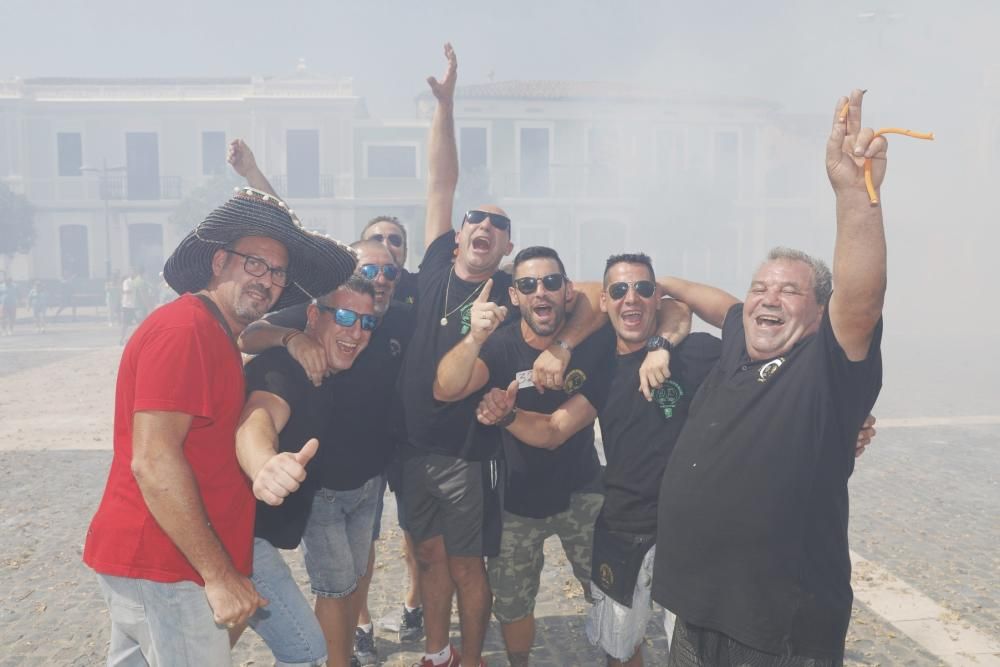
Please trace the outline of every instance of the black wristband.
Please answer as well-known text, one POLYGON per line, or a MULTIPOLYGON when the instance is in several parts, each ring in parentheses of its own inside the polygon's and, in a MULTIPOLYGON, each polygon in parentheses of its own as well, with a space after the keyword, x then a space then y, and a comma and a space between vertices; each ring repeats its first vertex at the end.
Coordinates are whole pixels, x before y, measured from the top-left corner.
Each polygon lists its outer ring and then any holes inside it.
POLYGON ((496 422, 496 426, 501 428, 505 428, 514 422, 516 418, 517 409, 515 406, 509 413, 496 422))

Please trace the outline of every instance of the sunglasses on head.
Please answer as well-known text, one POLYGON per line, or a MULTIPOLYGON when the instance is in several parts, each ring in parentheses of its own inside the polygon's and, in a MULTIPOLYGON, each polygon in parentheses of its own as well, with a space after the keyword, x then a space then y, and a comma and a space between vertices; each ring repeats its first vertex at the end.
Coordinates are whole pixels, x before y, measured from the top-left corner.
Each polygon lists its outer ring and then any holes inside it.
POLYGON ((514 280, 514 284, 521 293, 525 295, 531 295, 535 293, 540 282, 546 291, 553 292, 561 289, 564 284, 565 278, 561 273, 553 273, 540 278, 534 277, 524 277, 514 280))
POLYGON ((400 274, 399 268, 394 264, 386 264, 382 265, 374 264, 365 264, 358 267, 357 273, 368 280, 374 281, 378 276, 380 272, 385 276, 386 280, 391 282, 397 280, 400 274))
POLYGON ((464 221, 473 224, 479 224, 488 218, 493 226, 502 231, 510 230, 511 222, 510 218, 499 214, 477 210, 470 210, 465 213, 464 221))
POLYGON ((403 246, 403 237, 399 234, 392 233, 385 235, 380 233, 376 233, 369 236, 367 240, 372 240, 380 243, 384 243, 387 240, 389 244, 398 248, 403 246))
POLYGON ((320 311, 333 314, 336 324, 345 327, 352 327, 360 317, 361 329, 365 331, 372 331, 378 326, 378 317, 372 314, 360 314, 354 311, 347 309, 330 307, 316 301, 315 304, 320 311))
POLYGON ((654 282, 647 280, 641 280, 633 282, 616 282, 608 285, 607 292, 610 298, 615 301, 620 300, 626 296, 630 288, 633 288, 640 297, 645 298, 651 298, 655 292, 656 286, 654 282))

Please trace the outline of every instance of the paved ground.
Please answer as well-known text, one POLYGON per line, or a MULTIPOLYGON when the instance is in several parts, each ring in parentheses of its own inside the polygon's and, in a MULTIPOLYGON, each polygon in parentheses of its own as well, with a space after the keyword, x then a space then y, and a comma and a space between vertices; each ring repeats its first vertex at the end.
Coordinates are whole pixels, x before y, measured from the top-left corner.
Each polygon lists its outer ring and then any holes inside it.
MULTIPOLYGON (((82 538, 103 488, 110 456, 108 436, 114 376, 118 359, 117 333, 93 323, 55 325, 45 336, 22 335, 0 339, 0 559, 0 665, 95 665, 103 663, 109 622, 93 576, 80 562, 82 538)), ((944 606, 960 622, 995 638, 1000 637, 998 534, 1000 425, 883 428, 876 442, 860 462, 852 484, 852 549, 944 606)), ((548 564, 538 607, 539 629, 534 665, 603 665, 600 655, 586 643, 581 622, 587 607, 555 542, 549 541, 546 555, 548 564)), ((847 644, 849 665, 938 665, 940 660, 862 604, 856 603, 847 644)), ((405 583, 391 494, 387 505, 370 604, 375 617, 395 612, 405 583)), ((417 658, 420 647, 382 634, 377 641, 386 665, 408 665, 417 658)), ((257 637, 248 632, 233 653, 235 665, 268 665, 272 659, 257 637)), ((659 615, 649 627, 648 665, 663 664, 664 640, 659 615)), ((487 639, 487 659, 494 665, 505 664, 499 634, 494 623, 487 639)), ((287 555, 301 583, 305 581, 298 552, 287 555)))

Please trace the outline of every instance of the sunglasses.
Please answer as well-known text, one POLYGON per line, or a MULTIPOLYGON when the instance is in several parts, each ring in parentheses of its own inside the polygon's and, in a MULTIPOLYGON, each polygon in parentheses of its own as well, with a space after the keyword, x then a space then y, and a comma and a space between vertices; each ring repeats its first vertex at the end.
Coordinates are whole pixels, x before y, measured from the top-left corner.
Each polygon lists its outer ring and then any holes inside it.
POLYGON ((657 287, 654 282, 647 280, 641 280, 633 282, 618 282, 608 285, 607 292, 610 298, 615 301, 620 300, 626 296, 630 288, 634 288, 635 292, 642 298, 649 298, 653 296, 657 287))
POLYGON ((532 277, 523 277, 515 280, 514 283, 518 290, 525 295, 531 295, 535 293, 540 282, 547 292, 554 292, 562 288, 564 284, 565 278, 561 273, 553 273, 540 278, 532 277))
POLYGON ((391 234, 386 235, 379 233, 370 235, 367 240, 372 240, 380 243, 384 243, 387 240, 390 245, 398 248, 402 247, 404 240, 400 234, 389 233, 391 234))
POLYGON ((225 249, 226 253, 244 258, 244 271, 248 274, 254 277, 262 277, 270 272, 271 276, 271 281, 273 285, 283 288, 288 286, 290 280, 287 270, 283 268, 269 266, 263 259, 255 256, 244 254, 234 250, 229 249, 225 249))
POLYGON ((485 212, 478 210, 470 210, 465 213, 464 221, 473 224, 479 224, 488 218, 493 226, 502 231, 509 231, 511 224, 510 218, 496 213, 485 212))
POLYGON ((365 331, 372 331, 378 326, 378 317, 372 314, 360 314, 351 310, 340 308, 335 308, 327 306, 318 302, 314 302, 317 307, 320 311, 333 314, 336 324, 345 327, 352 327, 360 317, 361 329, 365 331))
POLYGON ((377 278, 380 272, 385 276, 386 280, 393 282, 400 276, 400 269, 394 264, 376 265, 378 264, 365 264, 358 267, 357 273, 368 280, 373 281, 377 278))

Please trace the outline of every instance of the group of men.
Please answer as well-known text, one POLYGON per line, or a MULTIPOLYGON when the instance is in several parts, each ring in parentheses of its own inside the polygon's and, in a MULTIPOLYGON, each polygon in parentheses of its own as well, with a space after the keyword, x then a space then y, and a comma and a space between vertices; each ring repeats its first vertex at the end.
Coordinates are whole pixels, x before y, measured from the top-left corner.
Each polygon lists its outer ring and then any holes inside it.
POLYGON ((405 271, 406 229, 394 218, 375 218, 351 247, 306 231, 266 181, 243 142, 232 143, 230 161, 249 183, 184 239, 164 266, 164 279, 182 296, 157 310, 139 326, 124 350, 117 385, 114 456, 105 493, 87 535, 84 559, 96 572, 113 620, 109 665, 228 665, 230 647, 248 624, 264 639, 279 665, 370 664, 376 660, 367 596, 386 480, 395 492, 412 576, 400 618, 401 637, 426 636, 421 666, 479 666, 491 610, 500 623, 510 665, 528 665, 535 634, 534 612, 546 537, 557 535, 591 605, 585 629, 613 665, 642 665, 641 645, 654 600, 666 609, 671 665, 841 665, 852 600, 847 542, 847 480, 872 431, 867 417, 881 386, 880 340, 886 266, 881 208, 868 202, 862 163, 872 157, 875 188, 885 173, 885 140, 861 126, 861 91, 839 100, 825 157, 838 203, 834 271, 802 252, 776 248, 755 273, 745 303, 718 289, 675 278, 657 278, 647 254, 610 256, 601 283, 572 283, 556 250, 538 246, 519 251, 508 274, 499 265, 513 251, 511 217, 490 204, 465 212, 458 231, 451 226, 459 168, 452 117, 458 60, 448 45, 444 79, 427 79, 437 102, 430 130, 425 254, 418 273, 405 271), (311 609, 279 551, 300 547, 316 602, 311 609), (721 338, 690 332, 691 312, 722 331, 721 338), (461 653, 448 640, 453 599, 458 601, 461 653), (607 466, 602 467, 594 442, 597 419, 607 466), (239 351, 256 355, 243 369, 239 351))

